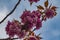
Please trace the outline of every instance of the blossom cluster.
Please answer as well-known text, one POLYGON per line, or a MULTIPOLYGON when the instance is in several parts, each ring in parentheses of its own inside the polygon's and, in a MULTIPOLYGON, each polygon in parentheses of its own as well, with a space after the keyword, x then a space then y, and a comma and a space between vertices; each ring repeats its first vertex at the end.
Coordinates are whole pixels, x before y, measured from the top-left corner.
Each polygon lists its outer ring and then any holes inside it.
POLYGON ((22 26, 19 21, 15 20, 11 22, 9 20, 8 23, 6 27, 7 34, 8 34, 10 38, 15 36, 16 35, 20 38, 24 37, 26 33, 25 30, 20 30, 22 29, 21 25, 22 26))
POLYGON ((42 28, 42 21, 40 20, 41 12, 39 10, 30 12, 30 11, 25 10, 20 18, 21 18, 21 22, 20 22, 16 20, 11 21, 13 22, 8 21, 8 23, 6 27, 7 35, 8 33, 9 37, 14 37, 16 35, 20 38, 21 38, 25 37, 26 33, 32 29, 34 27, 36 27, 36 30, 40 28, 41 26, 42 28), (22 24, 23 22, 23 26, 22 24))
POLYGON ((36 29, 39 29, 42 25, 42 21, 40 20, 41 12, 38 10, 30 12, 30 11, 25 10, 20 18, 22 19, 22 23, 25 23, 23 24, 27 23, 28 28, 32 28, 32 27, 36 26, 36 29))
MULTIPOLYGON (((32 12, 28 10, 23 11, 22 15, 20 16, 21 22, 20 22, 17 20, 13 20, 12 22, 8 21, 8 23, 6 27, 6 32, 9 36, 10 38, 15 36, 15 35, 19 37, 17 38, 24 38, 27 34, 27 33, 33 29, 34 27, 36 31, 37 30, 41 28, 42 26, 42 22, 48 20, 46 19, 53 18, 55 15, 56 17, 56 8, 58 7, 53 6, 49 5, 51 6, 48 6, 48 0, 44 2, 44 6, 46 7, 40 6, 42 5, 37 6, 37 10, 33 10, 32 12)), ((24 40, 40 40, 40 37, 35 35, 32 35, 30 34, 27 39, 26 37, 24 40)), ((29 0, 29 2, 38 2, 40 0, 29 0)), ((34 33, 33 32, 33 34, 34 34, 34 33)))

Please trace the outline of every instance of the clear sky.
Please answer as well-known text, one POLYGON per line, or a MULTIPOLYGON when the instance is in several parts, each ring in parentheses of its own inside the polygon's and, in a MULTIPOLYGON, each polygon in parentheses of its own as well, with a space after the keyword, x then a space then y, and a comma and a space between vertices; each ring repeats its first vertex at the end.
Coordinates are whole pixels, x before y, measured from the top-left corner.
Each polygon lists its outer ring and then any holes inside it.
MULTIPOLYGON (((59 7, 57 10, 57 14, 54 18, 50 19, 46 20, 48 21, 43 22, 43 24, 42 28, 34 32, 37 34, 41 33, 41 35, 40 35, 43 39, 41 40, 60 40, 60 0, 49 0, 50 5, 51 3, 55 6, 59 7)), ((35 5, 42 5, 42 7, 45 0, 42 0, 37 3, 33 3, 33 5, 31 6, 30 6, 28 1, 27 0, 25 1, 22 0, 21 2, 13 14, 8 17, 1 25, 0 23, 0 38, 5 38, 9 36, 7 34, 6 36, 5 28, 8 20, 10 20, 10 21, 14 19, 16 19, 20 21, 20 18, 19 18, 24 10, 25 9, 29 10, 33 11, 31 10, 36 10, 36 6, 35 5)), ((9 13, 17 2, 19 0, 0 0, 0 21, 9 13)))

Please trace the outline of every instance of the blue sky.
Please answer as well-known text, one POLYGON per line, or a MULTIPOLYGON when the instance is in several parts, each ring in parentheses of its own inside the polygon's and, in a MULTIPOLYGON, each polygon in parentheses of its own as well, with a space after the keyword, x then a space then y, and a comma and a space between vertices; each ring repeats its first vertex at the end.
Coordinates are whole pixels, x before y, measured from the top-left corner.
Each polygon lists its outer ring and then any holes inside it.
MULTIPOLYGON (((40 36, 44 38, 41 40, 60 40, 60 4, 60 0, 49 0, 50 5, 52 2, 52 5, 54 5, 58 7, 59 7, 57 10, 57 14, 54 18, 50 19, 46 20, 48 21, 43 22, 43 24, 42 28, 34 32, 37 34, 41 33, 41 35, 40 36)), ((33 3, 33 5, 31 6, 30 6, 28 1, 27 0, 25 1, 22 0, 21 2, 13 14, 8 17, 1 25, 0 23, 0 38, 5 38, 9 36, 7 34, 6 36, 5 28, 8 20, 10 20, 10 21, 14 19, 16 19, 20 21, 20 18, 19 18, 24 10, 25 9, 29 10, 33 11, 31 10, 36 10, 36 6, 35 5, 39 5, 39 4, 43 6, 43 2, 46 0, 42 0, 37 3, 33 3)), ((17 2, 19 0, 0 0, 0 21, 9 13, 17 2)))

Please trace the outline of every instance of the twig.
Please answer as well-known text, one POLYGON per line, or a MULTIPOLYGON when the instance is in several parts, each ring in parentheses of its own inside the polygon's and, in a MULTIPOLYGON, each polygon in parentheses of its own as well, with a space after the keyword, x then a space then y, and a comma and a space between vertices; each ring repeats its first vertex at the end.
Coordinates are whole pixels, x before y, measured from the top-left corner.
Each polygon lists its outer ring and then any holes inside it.
POLYGON ((35 28, 32 30, 35 31, 37 29, 35 28))
POLYGON ((21 0, 19 0, 10 13, 7 14, 6 17, 3 18, 1 22, 0 20, 0 25, 3 21, 4 22, 5 19, 13 13, 19 4, 21 0))
POLYGON ((6 38, 4 39, 0 39, 1 40, 14 40, 19 38, 15 38, 9 39, 11 38, 6 38))

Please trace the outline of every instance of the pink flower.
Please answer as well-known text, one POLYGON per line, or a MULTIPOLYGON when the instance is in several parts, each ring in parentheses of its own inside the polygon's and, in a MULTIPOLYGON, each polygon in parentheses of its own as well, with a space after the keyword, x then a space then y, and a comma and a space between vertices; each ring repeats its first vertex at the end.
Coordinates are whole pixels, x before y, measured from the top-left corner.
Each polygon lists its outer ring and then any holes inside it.
POLYGON ((40 25, 41 24, 40 18, 41 14, 39 10, 33 11, 32 12, 26 10, 23 12, 22 16, 20 17, 22 22, 23 22, 24 24, 28 24, 25 26, 28 27, 28 30, 29 28, 33 28, 34 26, 37 26, 37 27, 42 25, 40 25), (38 26, 37 26, 37 23, 39 23, 38 26), (39 19, 39 20, 38 20, 39 19), (39 22, 38 21, 39 21, 39 22))
POLYGON ((32 15, 34 15, 39 18, 40 18, 41 14, 42 13, 38 10, 34 11, 32 11, 32 15))
POLYGON ((42 21, 39 19, 37 19, 36 29, 38 29, 42 27, 42 21))
POLYGON ((29 0, 29 2, 37 2, 41 0, 39 0, 29 0))
POLYGON ((54 12, 55 14, 54 10, 50 9, 46 9, 45 12, 45 14, 47 18, 51 18, 54 17, 54 12))
POLYGON ((35 24, 37 30, 38 29, 42 26, 42 21, 40 20, 41 14, 42 13, 38 10, 32 12, 32 16, 34 16, 33 21, 34 19, 33 24, 35 24))
POLYGON ((11 22, 9 20, 8 23, 6 27, 6 31, 9 36, 10 37, 14 37, 16 34, 19 38, 22 37, 20 38, 24 37, 25 33, 26 34, 22 29, 21 31, 22 27, 21 24, 19 24, 21 23, 15 20, 11 22))
POLYGON ((28 16, 30 16, 30 13, 32 12, 25 10, 20 18, 21 18, 21 19, 24 24, 27 20, 28 16))
POLYGON ((22 24, 22 29, 20 30, 24 30, 28 31, 32 29, 33 25, 34 24, 28 22, 26 23, 23 25, 22 24))
POLYGON ((25 37, 27 32, 24 30, 20 31, 22 32, 17 33, 18 38, 24 38, 25 37))

